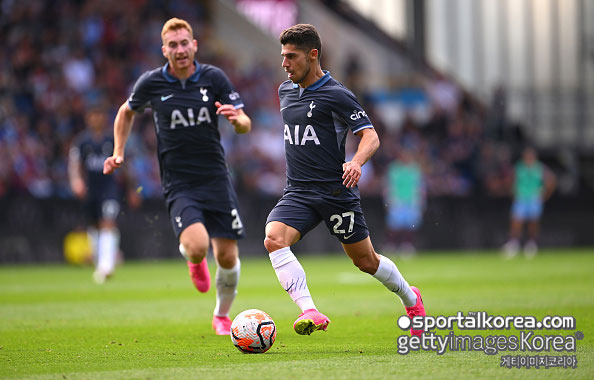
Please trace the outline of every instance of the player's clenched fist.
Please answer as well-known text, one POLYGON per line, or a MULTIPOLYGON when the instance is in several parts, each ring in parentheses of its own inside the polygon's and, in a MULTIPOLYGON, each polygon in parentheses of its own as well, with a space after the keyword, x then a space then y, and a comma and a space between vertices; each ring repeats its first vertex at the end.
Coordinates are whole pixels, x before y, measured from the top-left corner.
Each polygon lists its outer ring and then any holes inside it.
POLYGON ((119 156, 112 156, 110 157, 109 157, 104 161, 103 174, 107 175, 112 173, 116 170, 114 169, 120 168, 123 162, 123 158, 119 156))

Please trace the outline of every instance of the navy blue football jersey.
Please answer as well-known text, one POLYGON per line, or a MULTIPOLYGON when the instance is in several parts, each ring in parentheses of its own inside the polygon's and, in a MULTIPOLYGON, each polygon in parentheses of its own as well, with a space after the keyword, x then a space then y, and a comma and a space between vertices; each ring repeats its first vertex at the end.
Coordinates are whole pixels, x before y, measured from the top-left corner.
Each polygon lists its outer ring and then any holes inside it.
POLYGON ((128 100, 129 108, 138 113, 148 106, 152 109, 156 129, 158 145, 158 157, 164 194, 168 195, 174 190, 188 188, 195 184, 199 184, 213 178, 227 176, 228 172, 221 143, 216 112, 215 101, 219 101, 223 104, 232 104, 237 108, 243 108, 242 100, 222 70, 214 66, 196 62, 196 72, 184 81, 172 76, 167 72, 168 64, 143 74, 138 80, 128 100))
POLYGON ((103 164, 106 158, 112 155, 114 145, 113 136, 106 134, 98 138, 94 136, 88 131, 83 131, 74 142, 70 152, 71 158, 80 162, 83 174, 88 191, 88 196, 90 200, 100 200, 117 197, 119 193, 119 189, 116 180, 117 176, 109 176, 103 175, 103 164))
POLYGON ((340 83, 330 76, 329 72, 325 71, 325 75, 309 87, 304 89, 289 80, 282 83, 279 88, 280 109, 284 124, 284 136, 287 176, 289 183, 314 182, 342 182, 343 171, 342 166, 345 161, 345 147, 346 137, 349 130, 356 133, 366 128, 373 128, 372 124, 352 92, 340 83))

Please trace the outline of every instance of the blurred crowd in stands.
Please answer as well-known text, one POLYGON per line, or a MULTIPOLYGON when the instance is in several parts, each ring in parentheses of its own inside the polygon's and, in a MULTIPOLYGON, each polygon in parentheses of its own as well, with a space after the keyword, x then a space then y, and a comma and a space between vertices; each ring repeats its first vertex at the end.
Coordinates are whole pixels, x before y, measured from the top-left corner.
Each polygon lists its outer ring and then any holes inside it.
MULTIPOLYGON (((0 50, 3 58, 0 62, 0 197, 15 194, 28 194, 40 198, 73 198, 67 175, 68 152, 74 137, 85 128, 84 115, 88 107, 100 105, 108 108, 112 122, 117 109, 128 96, 135 81, 144 71, 163 65, 160 35, 163 22, 170 17, 181 15, 193 25, 199 46, 198 60, 222 67, 241 94, 247 114, 253 118, 253 132, 247 135, 235 136, 230 126, 222 122, 220 128, 226 153, 239 190, 264 195, 280 195, 285 183, 284 145, 277 96, 278 84, 270 73, 281 69, 280 62, 255 62, 252 68, 236 68, 231 53, 224 50, 224 41, 217 40, 209 27, 208 10, 195 1, 136 0, 38 1, 0 0, 0 50)), ((361 186, 363 195, 382 195, 384 170, 400 149, 410 150, 423 169, 428 196, 464 196, 478 191, 497 196, 509 194, 512 176, 514 148, 504 132, 505 94, 499 92, 490 106, 481 105, 446 77, 433 72, 424 72, 393 91, 420 90, 425 100, 422 114, 403 106, 396 121, 384 117, 385 108, 380 106, 373 94, 358 93, 381 138, 382 146, 372 161, 365 166, 361 186)), ((153 121, 148 112, 137 117, 127 148, 126 159, 143 198, 157 198, 161 196, 153 121)), ((332 75, 349 86, 347 74, 332 70, 332 75)), ((348 150, 351 156, 356 137, 349 136, 348 150)))

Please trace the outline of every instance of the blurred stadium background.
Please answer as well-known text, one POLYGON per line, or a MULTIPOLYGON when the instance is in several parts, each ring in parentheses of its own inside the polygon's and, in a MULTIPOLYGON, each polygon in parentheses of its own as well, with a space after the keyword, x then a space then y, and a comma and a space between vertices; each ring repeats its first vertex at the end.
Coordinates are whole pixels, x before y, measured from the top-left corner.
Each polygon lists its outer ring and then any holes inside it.
MULTIPOLYGON (((523 144, 536 145, 541 158, 559 178, 556 192, 545 208, 540 241, 542 247, 594 246, 594 2, 583 0, 325 0, 309 1, 285 0, 129 0, 0 0, 0 204, 0 263, 62 261, 64 236, 84 223, 81 207, 68 186, 67 157, 74 136, 84 128, 84 111, 95 103, 109 107, 112 121, 119 106, 129 94, 134 81, 142 72, 162 65, 160 33, 163 22, 174 15, 190 20, 199 43, 198 60, 223 67, 241 94, 253 123, 252 134, 236 137, 228 125, 222 125, 223 142, 237 187, 248 238, 241 242, 242 255, 263 255, 264 220, 284 187, 284 151, 276 88, 285 77, 280 65, 279 32, 298 21, 316 25, 324 41, 323 67, 357 94, 381 135, 382 147, 366 167, 360 184, 365 212, 375 244, 382 248, 385 232, 385 171, 396 150, 414 149, 427 181, 428 203, 418 238, 419 250, 499 248, 507 239, 512 168, 523 144)), ((119 220, 125 258, 179 257, 160 191, 153 124, 149 112, 137 118, 127 149, 127 162, 142 200, 141 208, 131 209, 124 203, 119 220)), ((296 247, 298 251, 337 251, 340 246, 320 227, 296 247)))

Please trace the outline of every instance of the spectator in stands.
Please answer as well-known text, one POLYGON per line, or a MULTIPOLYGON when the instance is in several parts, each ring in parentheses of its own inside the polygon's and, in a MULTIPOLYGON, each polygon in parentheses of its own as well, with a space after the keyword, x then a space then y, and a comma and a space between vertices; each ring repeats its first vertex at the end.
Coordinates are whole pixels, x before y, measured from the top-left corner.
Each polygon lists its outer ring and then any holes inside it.
POLYGON ((537 254, 537 240, 542 212, 544 204, 552 194, 556 185, 556 177, 546 166, 539 161, 536 150, 531 147, 527 147, 523 150, 521 160, 516 164, 513 193, 514 197, 511 212, 510 239, 504 246, 504 254, 506 258, 512 258, 516 256, 520 248, 523 226, 527 224, 527 240, 524 246, 524 253, 529 259, 537 254))
POLYGON ((386 250, 398 252, 405 256, 414 254, 416 250, 416 232, 421 225, 423 208, 425 204, 425 190, 422 171, 415 159, 413 151, 402 149, 395 153, 396 159, 389 164, 386 176, 385 197, 387 206, 386 225, 387 230, 386 239, 386 250))

